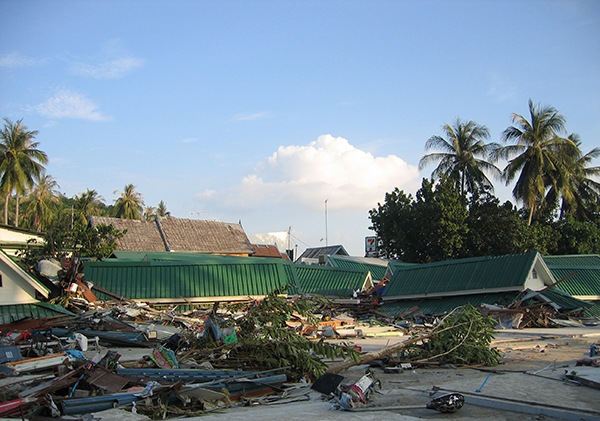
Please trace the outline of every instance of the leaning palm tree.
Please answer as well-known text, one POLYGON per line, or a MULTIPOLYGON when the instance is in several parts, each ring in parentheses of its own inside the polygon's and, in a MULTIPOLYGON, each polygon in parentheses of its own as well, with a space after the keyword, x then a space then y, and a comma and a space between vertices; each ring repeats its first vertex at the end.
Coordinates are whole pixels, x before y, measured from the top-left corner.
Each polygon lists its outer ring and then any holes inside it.
POLYGON ((521 200, 529 212, 529 226, 537 209, 544 206, 547 189, 554 187, 568 203, 572 202, 574 196, 570 186, 569 178, 575 167, 573 148, 574 144, 570 139, 561 137, 560 134, 565 132, 566 119, 554 107, 535 105, 530 98, 529 107, 530 120, 518 114, 512 114, 512 120, 515 126, 511 126, 504 131, 502 137, 503 141, 513 141, 517 143, 496 149, 491 156, 492 160, 505 159, 509 162, 502 173, 507 185, 518 176, 512 193, 517 200, 521 200))
POLYGON ((483 171, 489 172, 495 176, 500 177, 501 172, 497 167, 486 160, 491 151, 501 146, 495 143, 484 143, 490 136, 487 127, 477 124, 472 120, 465 122, 457 118, 452 126, 448 124, 441 127, 446 137, 438 136, 433 136, 425 144, 426 149, 438 149, 442 152, 436 152, 423 156, 419 163, 419 170, 433 162, 440 162, 432 174, 432 177, 439 179, 446 177, 454 182, 455 187, 460 189, 461 194, 468 192, 473 192, 482 187, 493 190, 493 185, 483 171))
POLYGON ((27 189, 33 186, 36 178, 40 179, 44 170, 44 166, 48 161, 47 154, 37 148, 40 143, 32 141, 39 132, 30 130, 19 120, 14 123, 9 119, 4 118, 4 127, 0 134, 0 188, 5 196, 4 223, 8 225, 8 200, 14 190, 15 194, 15 227, 18 227, 19 213, 19 197, 23 195, 27 189))
POLYGON ((27 208, 27 214, 31 220, 32 227, 38 231, 43 231, 50 223, 52 219, 54 211, 53 206, 58 203, 59 199, 57 190, 59 186, 53 177, 48 175, 43 175, 39 180, 31 192, 28 197, 29 201, 27 208))
POLYGON ((135 190, 137 188, 132 184, 126 184, 123 192, 115 190, 115 194, 120 194, 119 198, 115 200, 115 214, 117 218, 130 219, 141 219, 143 211, 143 198, 141 194, 135 190))
POLYGON ((75 196, 75 202, 73 208, 74 216, 81 224, 86 225, 89 217, 93 215, 99 215, 100 211, 100 205, 103 203, 104 199, 95 189, 88 189, 84 192, 75 196))
POLYGON ((167 210, 166 204, 162 199, 158 204, 157 210, 156 211, 156 215, 159 217, 165 217, 170 216, 170 212, 168 211, 167 210))

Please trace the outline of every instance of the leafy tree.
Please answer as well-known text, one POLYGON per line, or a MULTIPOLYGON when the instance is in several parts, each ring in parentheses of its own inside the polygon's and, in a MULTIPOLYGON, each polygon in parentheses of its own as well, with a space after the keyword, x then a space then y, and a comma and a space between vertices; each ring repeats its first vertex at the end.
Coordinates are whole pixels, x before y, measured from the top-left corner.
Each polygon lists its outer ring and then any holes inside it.
POLYGON ((4 223, 8 225, 8 200, 13 191, 15 192, 15 226, 18 227, 19 215, 19 197, 25 194, 26 189, 33 186, 36 178, 40 179, 44 170, 44 166, 48 161, 47 155, 37 148, 40 143, 32 141, 39 132, 28 130, 27 126, 23 125, 21 119, 14 123, 10 119, 4 118, 4 127, 0 134, 0 188, 5 196, 4 223))
POLYGON ((424 155, 419 162, 419 170, 423 168, 432 162, 440 162, 431 175, 436 179, 447 178, 453 181, 455 186, 459 189, 461 194, 472 192, 481 187, 493 189, 493 185, 483 171, 487 171, 498 177, 502 176, 500 170, 494 165, 486 160, 490 152, 499 147, 496 143, 485 144, 485 140, 490 136, 487 127, 477 124, 472 120, 465 122, 457 118, 452 126, 447 124, 442 127, 445 137, 439 136, 433 136, 426 143, 426 149, 438 149, 442 151, 424 155))
POLYGON ((526 222, 522 219, 517 208, 509 200, 501 205, 498 198, 486 192, 474 194, 469 201, 468 232, 464 242, 465 257, 493 256, 522 253, 532 241, 526 222))
POLYGON ((512 194, 515 198, 522 201, 529 211, 528 224, 531 225, 535 211, 545 204, 544 200, 547 188, 554 187, 568 203, 573 201, 573 193, 569 178, 575 167, 572 148, 576 145, 570 140, 559 136, 565 132, 566 119, 554 107, 536 105, 529 99, 529 120, 518 114, 512 114, 512 120, 515 126, 511 126, 503 132, 503 140, 517 142, 514 144, 495 149, 491 155, 492 162, 501 159, 509 160, 504 170, 504 178, 507 184, 518 177, 512 194))
POLYGON ((424 179, 415 199, 396 189, 392 194, 386 194, 386 204, 378 204, 378 208, 370 210, 370 217, 373 225, 369 228, 376 232, 380 242, 380 249, 383 255, 389 258, 398 258, 407 262, 424 263, 462 257, 463 252, 462 248, 467 229, 467 210, 465 198, 456 191, 452 180, 444 179, 436 185, 431 181, 424 179))
POLYGON ((78 249, 78 255, 81 257, 86 257, 107 258, 116 249, 117 241, 124 236, 127 230, 118 230, 111 224, 84 225, 76 223, 70 236, 74 244, 78 249))
POLYGON ((115 194, 119 193, 120 197, 115 200, 115 214, 117 218, 130 219, 141 219, 143 210, 143 198, 141 194, 135 190, 137 188, 132 184, 126 184, 123 193, 115 190, 115 194))
POLYGON ((29 195, 27 207, 27 216, 31 221, 31 227, 38 231, 41 231, 46 229, 55 215, 55 209, 59 202, 59 194, 57 190, 59 186, 53 177, 48 175, 43 175, 29 195))
POLYGON ((557 255, 578 254, 600 254, 600 214, 595 214, 585 221, 577 220, 574 216, 569 215, 555 222, 557 237, 553 245, 554 247, 548 250, 549 254, 557 255))

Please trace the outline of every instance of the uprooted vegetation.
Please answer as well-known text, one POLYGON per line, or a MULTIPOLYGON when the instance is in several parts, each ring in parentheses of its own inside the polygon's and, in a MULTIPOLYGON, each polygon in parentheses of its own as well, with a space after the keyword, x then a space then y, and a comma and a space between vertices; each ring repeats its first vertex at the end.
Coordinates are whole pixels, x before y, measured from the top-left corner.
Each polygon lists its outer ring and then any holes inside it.
POLYGON ((227 319, 213 315, 204 322, 204 334, 198 339, 190 339, 195 343, 184 356, 192 358, 198 362, 209 361, 216 367, 223 366, 257 370, 289 367, 286 373, 293 380, 303 379, 312 381, 327 371, 325 359, 348 358, 358 360, 359 354, 351 345, 345 343, 337 344, 327 343, 323 341, 312 341, 288 326, 287 322, 293 319, 300 319, 310 325, 318 325, 319 321, 315 315, 323 299, 301 297, 289 301, 276 289, 263 300, 233 305, 228 308, 234 316, 227 319))
POLYGON ((410 344, 406 349, 407 355, 405 360, 417 362, 433 361, 448 364, 498 366, 500 353, 489 346, 494 338, 494 329, 496 322, 493 318, 484 316, 470 304, 456 309, 442 320, 437 331, 433 331, 432 335, 419 343, 410 344))

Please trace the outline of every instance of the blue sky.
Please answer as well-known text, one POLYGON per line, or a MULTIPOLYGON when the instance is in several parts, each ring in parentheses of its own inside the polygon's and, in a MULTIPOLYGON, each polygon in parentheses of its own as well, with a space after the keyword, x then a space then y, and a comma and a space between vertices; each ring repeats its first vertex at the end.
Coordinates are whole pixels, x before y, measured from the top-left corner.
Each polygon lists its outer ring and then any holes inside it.
MULTIPOLYGON (((240 221, 249 235, 290 230, 299 252, 310 246, 341 244, 353 255, 364 255, 364 237, 370 235, 368 213, 394 186, 413 194, 434 168, 416 169, 427 139, 458 117, 486 125, 497 143, 503 130, 511 124, 511 113, 526 114, 528 100, 553 106, 566 116, 568 131, 580 134, 585 152, 600 144, 600 2, 596 1, 172 1, 24 1, 0 0, 0 116, 22 121, 39 132, 37 140, 50 159, 47 170, 68 197, 95 188, 110 205, 126 184, 133 183, 149 207, 164 199, 174 217, 240 221)), ((495 181, 496 194, 504 200, 510 199, 510 189, 495 181)))

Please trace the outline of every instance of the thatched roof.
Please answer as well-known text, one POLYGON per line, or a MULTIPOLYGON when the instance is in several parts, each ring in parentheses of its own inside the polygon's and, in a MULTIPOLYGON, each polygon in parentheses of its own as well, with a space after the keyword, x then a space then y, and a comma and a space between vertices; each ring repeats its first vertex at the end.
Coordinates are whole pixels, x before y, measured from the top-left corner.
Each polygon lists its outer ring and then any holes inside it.
POLYGON ((248 255, 255 252, 240 224, 204 220, 182 219, 171 217, 159 218, 155 221, 129 220, 123 219, 93 216, 89 219, 92 225, 103 224, 111 224, 118 229, 127 229, 125 236, 118 241, 117 251, 164 251, 210 253, 219 254, 239 254, 248 255))

